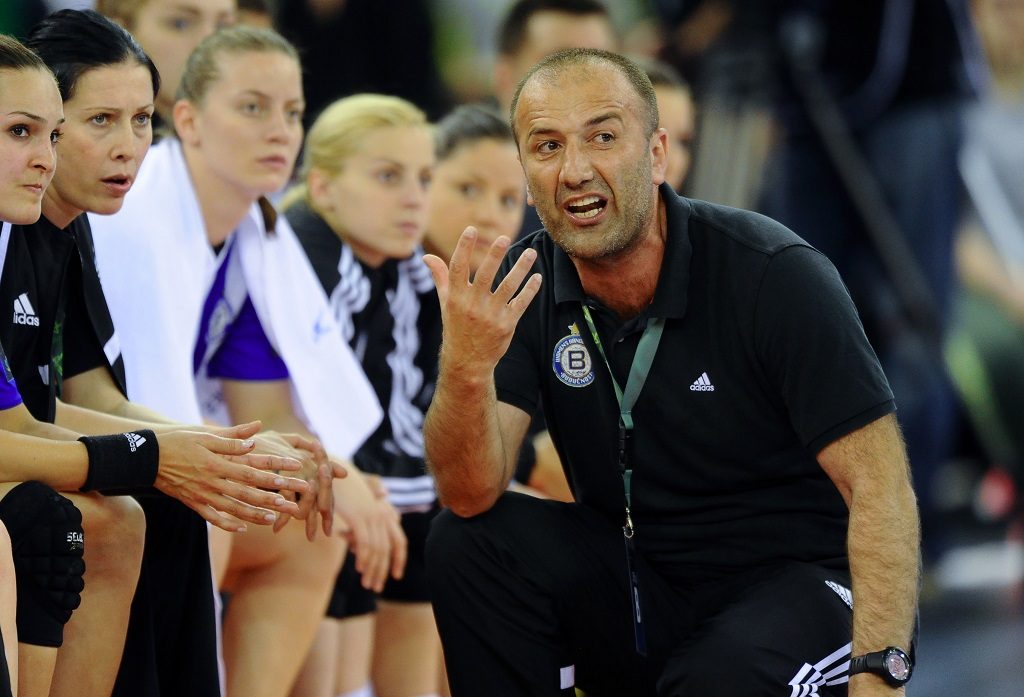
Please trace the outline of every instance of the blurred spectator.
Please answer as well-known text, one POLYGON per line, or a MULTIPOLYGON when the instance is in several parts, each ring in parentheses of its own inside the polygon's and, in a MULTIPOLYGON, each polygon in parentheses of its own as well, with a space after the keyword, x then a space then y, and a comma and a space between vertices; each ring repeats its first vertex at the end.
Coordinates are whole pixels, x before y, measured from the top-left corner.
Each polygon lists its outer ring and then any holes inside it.
POLYGON ((598 0, 518 0, 511 5, 498 30, 498 54, 494 71, 494 90, 503 112, 507 113, 516 86, 527 70, 543 58, 559 50, 576 47, 614 50, 618 49, 618 41, 607 7, 598 0))
MULTIPOLYGON (((517 0, 510 7, 498 29, 497 36, 498 53, 494 73, 494 90, 502 113, 507 115, 516 86, 528 69, 547 55, 566 48, 596 48, 618 51, 618 41, 607 7, 598 0, 517 0)), ((531 205, 526 207, 519 235, 520 237, 543 227, 534 209, 531 205)))
POLYGON ((279 0, 276 25, 301 51, 305 68, 306 121, 308 126, 323 108, 340 97, 365 92, 388 94, 405 98, 423 109, 432 120, 440 117, 451 107, 451 99, 441 79, 434 56, 434 30, 427 0, 279 0))
MULTIPOLYGON (((969 207, 956 244, 957 267, 962 288, 957 297, 955 322, 947 353, 951 372, 988 454, 1000 469, 1009 470, 1014 479, 989 475, 984 481, 1003 484, 1004 489, 1015 481, 1018 492, 1024 481, 1024 43, 1024 1, 973 0, 972 13, 990 70, 987 92, 967 113, 964 145, 960 153, 960 169, 969 198, 969 207)), ((1011 486, 986 513, 1001 516, 1009 512, 1015 498, 1011 486)))
POLYGON ((691 165, 691 153, 695 132, 696 109, 689 84, 668 64, 652 59, 637 59, 638 65, 644 69, 654 88, 659 112, 659 128, 665 128, 668 133, 668 142, 666 176, 667 181, 677 192, 681 192, 691 165))
POLYGON ((129 30, 151 57, 161 74, 161 87, 155 103, 159 120, 154 126, 172 123, 172 110, 179 84, 189 56, 202 39, 219 29, 234 24, 236 20, 236 0, 178 0, 172 4, 157 0, 97 0, 95 9, 129 30))
POLYGON ((934 473, 949 455, 956 417, 956 402, 941 359, 941 337, 948 320, 953 284, 952 246, 960 192, 956 166, 962 104, 978 81, 968 41, 970 30, 965 1, 873 0, 857 3, 823 3, 812 0, 782 0, 770 4, 748 0, 656 0, 658 10, 674 30, 673 37, 690 42, 667 52, 693 71, 702 114, 691 195, 742 206, 760 201, 760 210, 790 227, 833 260, 849 287, 893 388, 922 506, 925 554, 933 556, 940 544, 931 504, 934 473), (909 303, 898 277, 871 240, 870 231, 880 229, 883 221, 899 231, 922 280, 924 304, 909 303), (934 308, 932 322, 918 322, 925 304, 934 308))
POLYGON ((273 14, 268 0, 239 0, 237 7, 237 19, 239 24, 269 29, 274 29, 273 14))

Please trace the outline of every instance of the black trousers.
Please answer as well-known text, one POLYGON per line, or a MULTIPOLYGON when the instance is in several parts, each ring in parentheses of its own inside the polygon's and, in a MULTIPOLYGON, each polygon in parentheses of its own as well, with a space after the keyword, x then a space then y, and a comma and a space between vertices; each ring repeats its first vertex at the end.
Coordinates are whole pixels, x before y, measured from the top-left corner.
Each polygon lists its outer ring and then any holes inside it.
POLYGON ((702 587, 684 588, 671 583, 642 559, 637 560, 648 652, 646 659, 636 653, 622 530, 593 509, 507 493, 488 512, 466 520, 446 511, 435 519, 427 545, 427 571, 454 697, 540 697, 573 695, 574 685, 593 695, 679 697, 697 695, 728 697, 846 695, 851 628, 848 573, 795 562, 753 571, 702 587))

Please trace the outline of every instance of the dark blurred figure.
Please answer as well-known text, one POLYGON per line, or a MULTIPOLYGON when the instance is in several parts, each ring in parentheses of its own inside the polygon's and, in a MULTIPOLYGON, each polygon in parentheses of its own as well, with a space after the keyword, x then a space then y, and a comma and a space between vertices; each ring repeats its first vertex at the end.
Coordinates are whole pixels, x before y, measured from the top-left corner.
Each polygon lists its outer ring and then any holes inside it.
MULTIPOLYGON (((966 0, 867 0, 857 3, 778 0, 773 2, 657 0, 655 4, 680 38, 700 36, 684 29, 696 20, 714 29, 714 42, 675 52, 696 75, 699 102, 745 104, 772 114, 777 139, 768 154, 763 176, 746 194, 759 198, 761 211, 787 225, 832 259, 849 287, 893 388, 921 502, 926 556, 934 556, 941 546, 932 507, 934 473, 950 454, 957 407, 941 358, 941 337, 947 326, 953 287, 952 249, 961 196, 955 161, 961 138, 960 112, 976 78, 966 0), (895 263, 880 254, 869 233, 874 229, 900 236, 907 254, 895 263), (921 278, 918 295, 907 294, 904 274, 921 278), (822 87, 819 99, 808 98, 815 87, 822 87)), ((721 161, 713 152, 705 154, 703 134, 697 155, 697 177, 706 158, 721 161)), ((708 108, 706 120, 714 120, 718 114, 708 108)))
POLYGON ((654 88, 659 114, 659 128, 667 129, 668 139, 666 181, 678 192, 682 192, 691 164, 691 150, 695 135, 696 108, 690 86, 673 67, 659 60, 639 58, 634 61, 645 71, 654 88))
POLYGON ((428 0, 279 0, 277 11, 276 25, 279 31, 299 48, 303 58, 305 95, 307 100, 306 123, 307 128, 323 108, 340 97, 363 92, 383 93, 405 98, 423 109, 431 120, 436 120, 451 108, 451 99, 442 81, 434 56, 434 31, 428 0))
POLYGON ((0 32, 24 40, 28 30, 46 16, 50 12, 43 0, 4 0, 0 5, 0 32))
POLYGON ((237 5, 237 21, 239 24, 269 29, 274 29, 274 17, 268 0, 238 0, 237 5))

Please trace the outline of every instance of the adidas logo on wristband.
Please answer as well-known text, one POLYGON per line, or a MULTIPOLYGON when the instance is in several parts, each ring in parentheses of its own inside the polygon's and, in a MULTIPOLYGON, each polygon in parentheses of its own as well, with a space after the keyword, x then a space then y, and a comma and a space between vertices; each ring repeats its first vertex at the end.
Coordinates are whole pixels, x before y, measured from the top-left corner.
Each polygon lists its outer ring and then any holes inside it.
POLYGON ((146 443, 146 439, 142 436, 134 432, 130 432, 124 434, 128 442, 131 452, 135 452, 140 447, 146 443))

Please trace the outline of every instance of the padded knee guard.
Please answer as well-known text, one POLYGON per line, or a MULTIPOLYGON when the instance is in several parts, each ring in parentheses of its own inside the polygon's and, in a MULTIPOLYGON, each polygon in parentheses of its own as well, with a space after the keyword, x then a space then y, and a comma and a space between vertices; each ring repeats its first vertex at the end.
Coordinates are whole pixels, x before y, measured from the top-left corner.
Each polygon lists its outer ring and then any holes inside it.
POLYGON ((64 626, 80 603, 84 582, 84 538, 81 513, 72 502, 45 485, 35 481, 19 484, 0 501, 0 518, 8 530, 11 539, 17 586, 17 625, 19 641, 34 645, 57 647, 62 646, 64 626))

